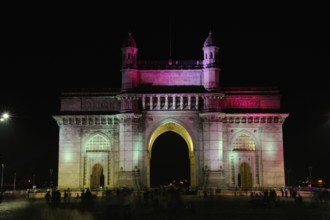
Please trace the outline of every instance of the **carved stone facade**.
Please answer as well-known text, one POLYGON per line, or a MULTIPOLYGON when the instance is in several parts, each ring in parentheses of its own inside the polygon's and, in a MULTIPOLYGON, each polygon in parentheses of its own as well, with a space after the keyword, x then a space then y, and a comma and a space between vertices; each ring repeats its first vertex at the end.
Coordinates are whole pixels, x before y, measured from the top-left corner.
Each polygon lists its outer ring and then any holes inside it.
POLYGON ((122 48, 123 61, 122 66, 122 87, 116 91, 104 89, 97 91, 86 90, 63 93, 61 99, 61 110, 59 115, 54 116, 60 128, 58 188, 80 188, 89 187, 93 189, 104 187, 110 188, 123 186, 137 188, 150 187, 150 161, 153 144, 159 136, 169 131, 179 134, 186 141, 190 163, 190 188, 205 187, 224 188, 245 187, 280 187, 285 185, 282 125, 289 114, 281 113, 279 91, 275 88, 220 88, 218 58, 219 48, 214 42, 211 32, 203 44, 204 59, 193 61, 137 61, 137 49, 135 41, 130 33, 122 48))

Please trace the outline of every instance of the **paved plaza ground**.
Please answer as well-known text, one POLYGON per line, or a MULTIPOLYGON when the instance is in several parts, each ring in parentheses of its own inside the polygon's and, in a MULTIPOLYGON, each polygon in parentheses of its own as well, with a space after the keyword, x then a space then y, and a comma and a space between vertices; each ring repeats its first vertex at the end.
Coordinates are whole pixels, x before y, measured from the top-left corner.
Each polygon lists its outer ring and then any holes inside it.
POLYGON ((209 197, 203 197, 191 195, 187 196, 179 196, 175 195, 167 197, 155 197, 145 200, 141 197, 137 198, 133 196, 105 197, 97 197, 87 201, 82 200, 79 198, 72 198, 68 201, 53 202, 47 203, 45 199, 26 199, 24 198, 3 200, 0 204, 0 219, 9 220, 19 219, 26 220, 82 220, 125 219, 158 220, 169 219, 174 220, 178 219, 201 220, 213 219, 232 220, 239 219, 252 220, 291 220, 295 219, 304 220, 330 220, 330 205, 324 201, 322 204, 316 199, 312 197, 304 198, 302 203, 298 203, 292 198, 284 198, 280 197, 275 203, 266 203, 261 200, 252 201, 249 195, 225 196, 224 195, 209 197))

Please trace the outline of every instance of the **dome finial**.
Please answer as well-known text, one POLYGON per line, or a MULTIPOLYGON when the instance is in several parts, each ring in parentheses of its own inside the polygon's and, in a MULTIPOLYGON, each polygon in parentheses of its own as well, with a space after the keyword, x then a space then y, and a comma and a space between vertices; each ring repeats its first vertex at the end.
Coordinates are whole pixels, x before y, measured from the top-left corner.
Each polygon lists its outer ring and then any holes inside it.
POLYGON ((204 43, 204 47, 211 46, 217 46, 217 44, 215 40, 212 35, 212 31, 210 30, 209 29, 209 34, 204 43))
POLYGON ((127 38, 125 39, 122 46, 125 47, 136 47, 136 43, 132 36, 131 30, 130 32, 129 30, 127 38))

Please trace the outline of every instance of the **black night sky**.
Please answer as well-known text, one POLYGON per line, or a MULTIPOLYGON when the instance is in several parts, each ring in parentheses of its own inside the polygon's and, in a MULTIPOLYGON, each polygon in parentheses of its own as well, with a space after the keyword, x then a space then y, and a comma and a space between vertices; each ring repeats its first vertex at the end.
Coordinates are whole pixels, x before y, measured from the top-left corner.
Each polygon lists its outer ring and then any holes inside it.
POLYGON ((330 134, 329 112, 330 108, 329 89, 329 35, 325 32, 329 25, 321 11, 306 11, 294 12, 290 11, 262 10, 257 13, 231 8, 230 11, 224 8, 210 12, 178 12, 171 10, 164 12, 139 11, 134 13, 126 11, 119 15, 114 15, 114 11, 85 9, 65 10, 47 7, 42 10, 14 10, 3 20, 0 56, 1 74, 0 112, 8 111, 13 116, 8 122, 0 124, 0 152, 5 168, 5 183, 12 184, 15 171, 17 176, 17 186, 29 178, 34 180, 38 187, 49 183, 49 169, 54 169, 54 181, 56 181, 58 161, 58 127, 52 116, 59 112, 59 96, 61 91, 67 88, 99 88, 120 86, 120 79, 121 44, 130 30, 139 48, 138 59, 155 60, 169 58, 170 38, 173 59, 202 59, 202 45, 210 29, 220 45, 221 86, 277 86, 282 94, 282 112, 291 113, 283 125, 284 132, 285 166, 290 172, 290 184, 297 184, 297 180, 305 180, 308 175, 308 166, 312 166, 312 178, 323 178, 330 184, 327 160, 329 160, 330 134))

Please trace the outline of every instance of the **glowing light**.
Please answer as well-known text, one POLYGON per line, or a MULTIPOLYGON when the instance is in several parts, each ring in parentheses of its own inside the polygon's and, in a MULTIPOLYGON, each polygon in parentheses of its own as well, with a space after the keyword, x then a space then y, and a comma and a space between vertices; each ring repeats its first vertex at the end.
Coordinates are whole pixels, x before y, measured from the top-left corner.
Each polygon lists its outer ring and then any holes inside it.
POLYGON ((133 154, 133 161, 135 161, 136 163, 140 160, 138 159, 141 158, 142 150, 143 149, 142 144, 141 142, 135 142, 133 148, 134 149, 133 154))
POLYGON ((9 113, 3 113, 1 116, 0 121, 2 122, 7 120, 7 118, 8 120, 10 116, 9 113))
POLYGON ((325 184, 325 183, 322 179, 318 179, 320 180, 317 180, 317 184, 319 187, 323 187, 325 184))
POLYGON ((278 153, 276 150, 276 144, 278 143, 274 142, 267 142, 269 143, 265 143, 264 148, 264 152, 263 150, 265 158, 270 159, 268 160, 274 159, 276 158, 276 154, 278 153))
POLYGON ((72 161, 72 153, 68 153, 68 152, 64 154, 64 160, 65 162, 69 162, 72 161))
POLYGON ((218 146, 218 158, 219 160, 223 160, 223 146, 221 141, 219 141, 218 146))

